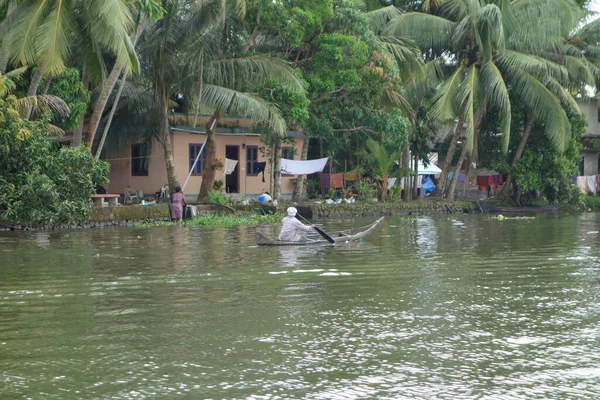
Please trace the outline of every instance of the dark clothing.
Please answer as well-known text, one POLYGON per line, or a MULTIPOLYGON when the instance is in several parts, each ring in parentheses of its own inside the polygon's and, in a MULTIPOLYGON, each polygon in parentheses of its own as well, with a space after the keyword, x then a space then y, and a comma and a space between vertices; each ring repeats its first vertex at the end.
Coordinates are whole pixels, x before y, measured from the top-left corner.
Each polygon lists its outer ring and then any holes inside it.
POLYGON ((255 162, 254 165, 254 167, 257 173, 262 172, 262 182, 265 182, 264 173, 266 166, 267 163, 265 162, 255 162))

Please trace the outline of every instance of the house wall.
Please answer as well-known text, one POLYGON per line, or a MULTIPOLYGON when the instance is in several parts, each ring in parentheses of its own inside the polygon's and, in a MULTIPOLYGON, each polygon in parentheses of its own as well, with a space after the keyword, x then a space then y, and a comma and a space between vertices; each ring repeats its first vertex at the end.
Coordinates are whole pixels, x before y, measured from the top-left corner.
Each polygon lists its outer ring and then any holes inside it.
POLYGON ((600 135, 600 124, 598 121, 598 112, 599 114, 598 105, 598 101, 595 99, 587 101, 579 100, 577 102, 582 113, 585 114, 588 125, 587 130, 587 134, 592 135, 600 135))
POLYGON ((583 158, 583 176, 595 175, 599 173, 598 168, 598 151, 583 151, 581 154, 583 158))
MULTIPOLYGON (((143 190, 145 194, 153 194, 167 183, 166 167, 162 147, 156 143, 152 147, 148 168, 148 176, 132 176, 131 165, 131 146, 127 146, 120 151, 116 159, 108 160, 111 164, 110 181, 108 188, 109 193, 123 193, 126 187, 136 190, 143 190)), ((217 134, 215 139, 217 155, 225 159, 225 151, 227 145, 239 146, 239 158, 237 167, 239 172, 239 193, 255 196, 269 190, 269 172, 271 167, 269 162, 264 175, 265 182, 262 182, 262 173, 256 176, 247 176, 246 171, 246 146, 261 146, 260 136, 251 134, 243 135, 221 135, 217 134)), ((179 182, 183 187, 189 172, 189 144, 195 144, 203 145, 206 135, 179 131, 174 131, 171 136, 176 171, 179 182)), ((190 196, 198 193, 202 180, 202 176, 191 176, 183 192, 190 196)), ((282 196, 291 195, 293 191, 292 177, 282 177, 282 196)), ((298 160, 303 141, 303 137, 296 137, 296 154, 294 158, 298 160)), ((225 180, 224 171, 216 171, 215 180, 225 180)), ((258 162, 267 161, 259 151, 258 162)))

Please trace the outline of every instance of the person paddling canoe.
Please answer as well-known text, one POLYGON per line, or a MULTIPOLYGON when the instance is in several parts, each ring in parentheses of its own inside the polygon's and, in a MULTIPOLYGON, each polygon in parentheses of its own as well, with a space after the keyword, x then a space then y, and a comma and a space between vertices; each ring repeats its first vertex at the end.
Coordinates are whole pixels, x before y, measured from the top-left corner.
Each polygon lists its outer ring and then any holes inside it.
POLYGON ((300 232, 305 232, 311 230, 315 225, 306 225, 301 222, 296 218, 297 210, 295 207, 289 207, 287 210, 287 216, 282 219, 282 228, 279 237, 279 241, 301 241, 306 239, 300 235, 300 232))

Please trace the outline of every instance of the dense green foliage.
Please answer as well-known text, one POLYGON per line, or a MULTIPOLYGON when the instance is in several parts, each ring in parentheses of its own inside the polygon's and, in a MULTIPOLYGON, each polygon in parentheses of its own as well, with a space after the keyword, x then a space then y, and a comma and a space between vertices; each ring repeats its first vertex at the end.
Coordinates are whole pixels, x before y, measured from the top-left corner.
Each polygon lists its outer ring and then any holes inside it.
POLYGON ((45 121, 32 122, 23 120, 14 108, 16 98, 10 96, 4 100, 0 100, 0 211, 2 219, 15 223, 53 224, 62 223, 77 223, 86 219, 89 214, 91 205, 90 194, 94 193, 96 184, 105 184, 109 165, 93 157, 89 150, 83 147, 71 148, 61 148, 59 144, 46 139, 52 135, 45 121))

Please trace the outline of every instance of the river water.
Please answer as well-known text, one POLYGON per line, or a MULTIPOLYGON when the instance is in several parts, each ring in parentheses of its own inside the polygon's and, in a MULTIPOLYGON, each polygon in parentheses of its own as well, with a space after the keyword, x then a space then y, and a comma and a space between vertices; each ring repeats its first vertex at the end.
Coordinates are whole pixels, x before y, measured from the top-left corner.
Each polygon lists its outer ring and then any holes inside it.
MULTIPOLYGON (((255 246, 253 227, 214 229, 198 227, 112 228, 54 232, 0 233, 0 399, 192 398, 197 399, 588 399, 600 397, 600 214, 576 215, 547 215, 525 220, 496 220, 488 216, 445 216, 389 217, 377 232, 357 244, 315 248, 268 248, 255 246)), ((369 224, 373 219, 321 221, 325 230, 369 224)))

